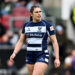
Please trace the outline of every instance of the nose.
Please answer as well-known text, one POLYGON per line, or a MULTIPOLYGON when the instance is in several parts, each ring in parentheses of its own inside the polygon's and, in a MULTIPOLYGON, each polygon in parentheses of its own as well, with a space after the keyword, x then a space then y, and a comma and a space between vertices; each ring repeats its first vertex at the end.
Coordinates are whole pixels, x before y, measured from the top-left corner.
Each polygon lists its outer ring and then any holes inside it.
POLYGON ((40 15, 40 13, 37 14, 40 15))
POLYGON ((38 11, 38 15, 41 15, 40 11, 39 13, 38 11))

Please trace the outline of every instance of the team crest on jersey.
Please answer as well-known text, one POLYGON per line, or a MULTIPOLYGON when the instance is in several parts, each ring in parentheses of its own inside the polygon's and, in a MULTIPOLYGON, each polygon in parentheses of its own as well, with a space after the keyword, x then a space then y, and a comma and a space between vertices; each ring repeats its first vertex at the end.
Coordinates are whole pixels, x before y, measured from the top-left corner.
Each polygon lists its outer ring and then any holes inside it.
POLYGON ((50 28, 50 31, 53 31, 54 29, 54 27, 52 25, 50 28))
POLYGON ((41 32, 42 27, 40 25, 38 28, 39 33, 40 32, 41 32))

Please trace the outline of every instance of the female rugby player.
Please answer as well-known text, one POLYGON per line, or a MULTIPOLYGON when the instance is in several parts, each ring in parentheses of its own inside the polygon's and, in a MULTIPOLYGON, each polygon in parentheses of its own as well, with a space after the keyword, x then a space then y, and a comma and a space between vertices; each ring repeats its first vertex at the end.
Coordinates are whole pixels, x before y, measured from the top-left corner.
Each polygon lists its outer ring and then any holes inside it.
POLYGON ((60 66, 59 53, 59 49, 56 37, 53 26, 48 21, 44 20, 42 20, 42 11, 40 7, 38 6, 32 6, 31 10, 30 10, 32 18, 32 21, 25 23, 22 29, 22 31, 19 41, 18 41, 14 50, 11 56, 10 57, 10 61, 13 62, 16 55, 21 49, 23 44, 26 39, 27 43, 27 52, 26 61, 29 73, 29 75, 44 75, 45 72, 48 66, 49 60, 49 51, 47 49, 47 39, 49 35, 50 39, 52 42, 54 50, 55 56, 54 64, 56 68, 60 66))

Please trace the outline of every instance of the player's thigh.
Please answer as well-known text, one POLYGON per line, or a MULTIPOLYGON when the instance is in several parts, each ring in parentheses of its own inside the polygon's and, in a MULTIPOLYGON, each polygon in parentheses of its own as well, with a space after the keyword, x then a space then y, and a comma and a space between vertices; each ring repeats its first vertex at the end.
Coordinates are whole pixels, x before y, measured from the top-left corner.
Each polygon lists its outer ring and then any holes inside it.
POLYGON ((29 75, 32 75, 34 67, 35 66, 31 64, 27 64, 27 68, 28 68, 29 75))
POLYGON ((45 72, 48 66, 46 63, 38 62, 34 65, 34 68, 33 75, 44 75, 45 72))

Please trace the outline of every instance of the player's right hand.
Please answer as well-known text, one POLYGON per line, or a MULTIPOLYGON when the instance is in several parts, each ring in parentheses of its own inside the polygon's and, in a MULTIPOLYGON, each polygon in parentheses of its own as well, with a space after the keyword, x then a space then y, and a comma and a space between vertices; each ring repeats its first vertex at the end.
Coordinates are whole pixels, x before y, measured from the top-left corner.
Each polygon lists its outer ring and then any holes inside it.
POLYGON ((14 52, 10 57, 10 61, 13 62, 14 62, 14 59, 16 55, 14 52))

